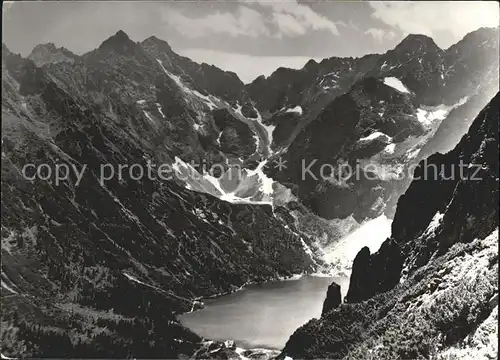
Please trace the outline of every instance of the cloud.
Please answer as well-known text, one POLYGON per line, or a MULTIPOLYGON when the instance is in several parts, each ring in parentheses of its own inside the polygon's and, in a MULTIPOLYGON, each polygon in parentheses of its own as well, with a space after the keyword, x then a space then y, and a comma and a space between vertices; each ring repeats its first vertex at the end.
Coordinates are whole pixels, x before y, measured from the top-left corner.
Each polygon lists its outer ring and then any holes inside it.
POLYGON ((371 16, 382 21, 386 24, 405 33, 413 33, 422 34, 437 38, 436 34, 440 32, 450 32, 453 36, 449 39, 449 43, 442 43, 437 45, 446 47, 459 40, 468 33, 482 27, 497 27, 499 24, 499 4, 495 1, 479 1, 453 2, 369 2, 374 11, 371 16))
POLYGON ((223 11, 219 10, 213 13, 208 13, 198 17, 187 16, 183 11, 171 6, 168 11, 163 13, 163 19, 183 35, 189 38, 198 38, 208 36, 212 34, 226 34, 233 37, 244 36, 255 38, 262 36, 270 36, 279 38, 283 36, 294 37, 301 36, 312 31, 324 30, 336 35, 340 34, 334 22, 312 10, 309 6, 292 1, 280 2, 258 2, 251 0, 240 3, 234 11, 223 11))
POLYGON ((238 6, 236 13, 218 11, 199 18, 192 18, 184 15, 181 11, 171 8, 163 14, 164 20, 170 25, 174 27, 183 35, 189 38, 196 38, 206 36, 212 33, 221 34, 227 34, 233 37, 242 36, 257 37, 261 35, 268 35, 269 31, 265 23, 264 18, 260 12, 245 6, 238 6))
POLYGON ((279 36, 282 34, 284 34, 291 37, 299 35, 304 35, 307 31, 306 27, 298 21, 291 15, 282 13, 273 13, 273 17, 274 21, 277 25, 280 30, 279 36))
POLYGON ((384 41, 385 40, 391 40, 395 38, 396 37, 396 33, 394 31, 390 30, 386 30, 379 28, 371 28, 363 32, 365 35, 369 35, 373 37, 376 41, 380 43, 384 41))
MULTIPOLYGON (((283 67, 298 69, 302 68, 311 58, 304 56, 255 56, 204 49, 196 48, 180 49, 177 50, 180 55, 186 56, 197 62, 203 62, 215 65, 224 70, 235 72, 243 82, 248 83, 252 81, 260 75, 268 76, 278 68, 283 67)), ((320 59, 315 60, 320 61, 320 59)))
POLYGON ((335 24, 341 26, 348 28, 351 28, 355 30, 359 30, 359 27, 351 20, 350 19, 347 23, 343 21, 336 21, 335 24))
POLYGON ((335 23, 324 16, 315 12, 309 6, 297 3, 296 1, 275 1, 271 2, 258 2, 259 6, 268 7, 272 10, 272 17, 278 29, 277 37, 284 34, 290 36, 296 36, 305 34, 308 30, 312 30, 316 31, 321 30, 325 30, 335 35, 339 35, 339 32, 335 23))

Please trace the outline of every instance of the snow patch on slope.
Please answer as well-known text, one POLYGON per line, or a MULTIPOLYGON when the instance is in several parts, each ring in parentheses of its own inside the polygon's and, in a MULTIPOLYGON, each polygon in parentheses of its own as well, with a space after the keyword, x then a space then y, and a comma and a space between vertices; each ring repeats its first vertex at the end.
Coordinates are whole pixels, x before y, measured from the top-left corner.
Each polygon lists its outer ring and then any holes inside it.
POLYGON ((163 112, 162 110, 162 106, 158 103, 156 103, 157 109, 159 113, 160 113, 163 118, 165 118, 166 117, 163 112))
POLYGON ((261 162, 255 170, 249 170, 245 168, 239 170, 230 175, 230 179, 236 178, 238 182, 232 191, 225 191, 223 183, 226 177, 224 173, 219 177, 214 177, 210 172, 201 174, 193 167, 182 160, 178 157, 175 157, 175 162, 172 167, 178 179, 184 182, 186 188, 190 190, 211 194, 226 202, 262 205, 272 205, 274 192, 273 185, 274 181, 263 173, 263 169, 266 164, 266 160, 261 162), (245 197, 238 196, 242 193, 249 195, 245 197))
POLYGON ((285 111, 287 113, 296 113, 300 115, 304 114, 303 113, 302 107, 298 105, 293 108, 290 108, 285 111))
POLYGON ((436 233, 436 231, 440 226, 442 222, 444 215, 438 211, 434 216, 426 229, 423 234, 423 236, 429 237, 427 236, 433 235, 433 237, 436 233))
POLYGON ((147 111, 143 110, 143 112, 146 117, 149 121, 150 122, 154 125, 156 125, 154 119, 151 117, 147 111))
POLYGON ((422 108, 418 108, 420 109, 417 109, 417 117, 418 121, 427 126, 432 124, 435 120, 442 120, 447 117, 448 112, 446 109, 440 108, 442 109, 432 110, 427 110, 422 108))
POLYGON ((444 120, 454 108, 458 107, 464 104, 468 99, 468 97, 461 98, 456 104, 450 105, 446 105, 442 104, 437 106, 424 106, 418 109, 417 110, 417 118, 419 122, 426 126, 432 125, 435 122, 444 120))
POLYGON ((388 219, 385 214, 364 223, 358 228, 353 231, 325 250, 325 261, 331 263, 336 275, 343 276, 350 276, 353 261, 358 252, 365 246, 369 248, 371 253, 376 252, 387 238, 390 237, 392 220, 388 219))
POLYGON ((403 93, 410 93, 410 92, 404 84, 398 79, 394 77, 385 77, 383 81, 385 85, 389 86, 403 93))
POLYGON ((13 294, 18 294, 18 292, 8 285, 2 280, 1 281, 1 287, 13 294))
POLYGON ((384 137, 388 142, 392 141, 392 138, 389 136, 381 132, 376 131, 365 137, 359 139, 360 142, 370 141, 380 137, 384 137))
POLYGON ((263 170, 267 163, 267 160, 263 160, 265 161, 260 162, 256 169, 252 171, 253 170, 247 170, 248 177, 249 176, 257 175, 262 183, 262 190, 264 194, 273 194, 273 186, 274 180, 268 177, 263 171, 263 170))
POLYGON ((384 149, 384 153, 385 152, 389 154, 393 154, 395 150, 395 147, 396 145, 392 143, 392 144, 387 145, 384 149))
POLYGON ((272 125, 265 125, 263 122, 262 116, 258 110, 256 110, 257 114, 257 118, 255 120, 260 126, 264 128, 267 134, 268 142, 268 147, 269 155, 273 154, 272 153, 271 146, 273 139, 273 132, 276 126, 272 125))

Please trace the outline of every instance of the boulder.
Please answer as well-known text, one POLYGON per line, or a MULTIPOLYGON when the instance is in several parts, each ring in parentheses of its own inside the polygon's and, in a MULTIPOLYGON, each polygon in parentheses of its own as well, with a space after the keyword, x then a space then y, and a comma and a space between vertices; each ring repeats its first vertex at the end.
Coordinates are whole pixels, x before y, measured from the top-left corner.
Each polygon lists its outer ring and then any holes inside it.
POLYGON ((200 301, 195 300, 194 302, 193 300, 192 307, 191 311, 194 311, 202 309, 205 307, 204 303, 200 301))

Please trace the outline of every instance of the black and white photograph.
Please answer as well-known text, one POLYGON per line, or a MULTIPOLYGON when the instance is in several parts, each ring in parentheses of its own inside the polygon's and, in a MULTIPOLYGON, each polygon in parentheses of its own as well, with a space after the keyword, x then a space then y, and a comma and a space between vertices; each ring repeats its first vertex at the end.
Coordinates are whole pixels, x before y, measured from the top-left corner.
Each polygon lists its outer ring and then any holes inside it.
POLYGON ((376 360, 380 359, 487 360, 498 359, 499 147, 499 2, 493 1, 233 0, 108 1, 3 1, 2 6, 1 224, 1 359, 43 359, 376 360))

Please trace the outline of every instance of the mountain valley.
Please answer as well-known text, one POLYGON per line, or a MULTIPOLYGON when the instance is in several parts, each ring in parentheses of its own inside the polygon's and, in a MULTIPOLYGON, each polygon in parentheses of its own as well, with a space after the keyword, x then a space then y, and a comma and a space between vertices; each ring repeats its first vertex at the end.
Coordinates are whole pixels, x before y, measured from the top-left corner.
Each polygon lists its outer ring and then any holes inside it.
POLYGON ((143 358, 256 359, 363 358, 369 352, 373 358, 438 358, 475 351, 489 351, 480 338, 497 318, 498 296, 498 28, 480 28, 447 49, 440 49, 429 36, 409 35, 391 51, 357 58, 329 58, 318 62, 312 59, 300 70, 280 68, 245 85, 236 74, 178 55, 167 42, 154 36, 137 43, 121 30, 81 56, 51 43, 36 46, 27 58, 2 47, 2 358, 143 358), (295 331, 282 350, 243 349, 230 341, 210 341, 182 325, 177 315, 201 310, 205 300, 239 291, 247 285, 290 279, 299 276, 351 277, 344 301, 338 304, 339 290, 329 288, 323 313, 295 331), (479 166, 480 181, 448 180, 442 172, 429 179, 415 179, 429 163, 448 171, 462 163, 469 169, 479 166), (57 169, 63 164, 77 170, 57 183, 39 169, 57 169), (369 230, 351 235, 371 223, 377 246, 369 248, 369 230), (349 234, 360 242, 349 248, 349 258, 341 251, 349 234), (103 179, 103 168, 123 175, 103 179), (392 222, 392 230, 386 241, 385 227, 392 222), (161 177, 158 168, 165 168, 168 178, 161 177), (27 164, 38 171, 26 172, 27 164))

